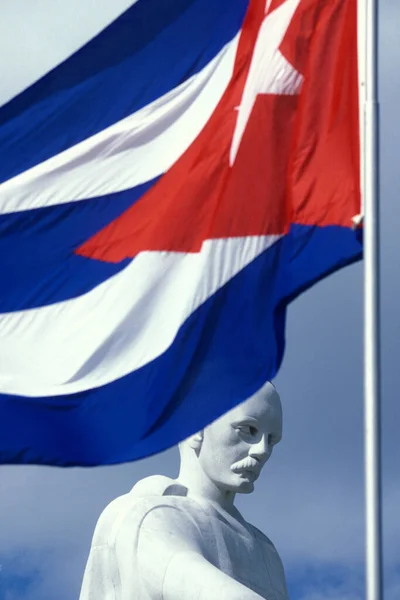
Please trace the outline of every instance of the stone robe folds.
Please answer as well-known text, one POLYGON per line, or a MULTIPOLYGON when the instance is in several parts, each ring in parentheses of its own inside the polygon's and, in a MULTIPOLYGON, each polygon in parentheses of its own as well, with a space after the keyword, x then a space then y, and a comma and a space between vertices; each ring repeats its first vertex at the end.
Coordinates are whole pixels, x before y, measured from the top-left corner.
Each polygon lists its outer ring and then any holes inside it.
POLYGON ((212 504, 198 497, 175 495, 176 490, 172 480, 162 477, 153 477, 147 486, 141 482, 129 493, 114 500, 103 512, 96 526, 82 587, 80 600, 163 600, 163 583, 171 560, 176 554, 187 551, 199 553, 218 569, 268 600, 288 600, 282 563, 272 542, 256 528, 244 521, 239 521, 216 504, 212 504))

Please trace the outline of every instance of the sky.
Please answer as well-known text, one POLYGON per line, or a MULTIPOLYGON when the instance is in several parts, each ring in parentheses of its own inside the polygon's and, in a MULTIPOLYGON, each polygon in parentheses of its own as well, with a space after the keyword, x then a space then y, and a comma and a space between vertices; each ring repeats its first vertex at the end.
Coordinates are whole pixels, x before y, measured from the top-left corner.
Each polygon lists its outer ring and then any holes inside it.
MULTIPOLYGON (((284 437, 257 483, 253 495, 238 497, 238 506, 245 516, 273 540, 283 559, 292 600, 363 600, 364 594, 363 406, 362 346, 363 342, 363 264, 358 263, 326 279, 295 301, 288 311, 286 353, 282 368, 275 382, 281 395, 284 409, 284 437)), ((155 473, 177 476, 178 452, 172 450, 135 463, 109 467, 61 469, 48 467, 0 466, 0 598, 6 600, 72 600, 77 598, 93 531, 98 516, 109 501, 130 489, 137 480, 155 473)), ((397 0, 380 2, 381 185, 381 268, 384 552, 385 600, 398 600, 400 596, 400 482, 399 478, 400 376, 400 321, 397 307, 400 294, 398 224, 400 216, 400 175, 397 145, 400 129, 397 113, 400 94, 400 52, 398 40, 400 5, 397 0)), ((0 0, 0 103, 5 102, 73 51, 108 23, 131 3, 127 0, 0 0)))

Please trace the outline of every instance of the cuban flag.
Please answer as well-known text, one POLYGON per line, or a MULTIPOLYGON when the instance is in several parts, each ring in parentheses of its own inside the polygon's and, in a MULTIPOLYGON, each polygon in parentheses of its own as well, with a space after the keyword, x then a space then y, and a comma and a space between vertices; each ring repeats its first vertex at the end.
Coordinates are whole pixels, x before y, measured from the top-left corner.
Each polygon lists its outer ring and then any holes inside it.
POLYGON ((361 212, 360 125, 360 85, 356 0, 136 0, 129 9, 74 54, 0 108, 0 462, 63 465, 98 465, 134 460, 170 447, 251 395, 276 374, 283 358, 285 315, 288 304, 318 280, 361 257, 360 230, 354 226, 361 212))

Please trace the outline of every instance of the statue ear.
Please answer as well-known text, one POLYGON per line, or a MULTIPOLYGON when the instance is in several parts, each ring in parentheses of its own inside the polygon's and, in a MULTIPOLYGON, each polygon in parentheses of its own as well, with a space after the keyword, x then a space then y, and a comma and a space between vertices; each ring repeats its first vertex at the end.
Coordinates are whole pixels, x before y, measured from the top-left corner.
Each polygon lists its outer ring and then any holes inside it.
POLYGON ((199 451, 201 447, 203 441, 204 433, 203 435, 203 430, 202 430, 198 432, 189 437, 188 442, 189 442, 189 446, 196 451, 199 451))

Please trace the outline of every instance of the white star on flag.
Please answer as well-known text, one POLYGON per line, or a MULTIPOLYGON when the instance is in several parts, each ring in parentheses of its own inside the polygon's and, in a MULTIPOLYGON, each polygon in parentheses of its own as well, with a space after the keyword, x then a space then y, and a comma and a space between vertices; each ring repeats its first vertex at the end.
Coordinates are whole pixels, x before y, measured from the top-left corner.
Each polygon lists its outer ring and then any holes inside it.
POLYGON ((270 14, 266 16, 260 28, 253 55, 240 106, 236 108, 238 115, 230 152, 230 165, 232 166, 235 160, 239 146, 251 114, 257 95, 262 94, 289 95, 295 95, 299 93, 304 77, 288 62, 279 49, 295 12, 301 0, 288 0, 270 14))

